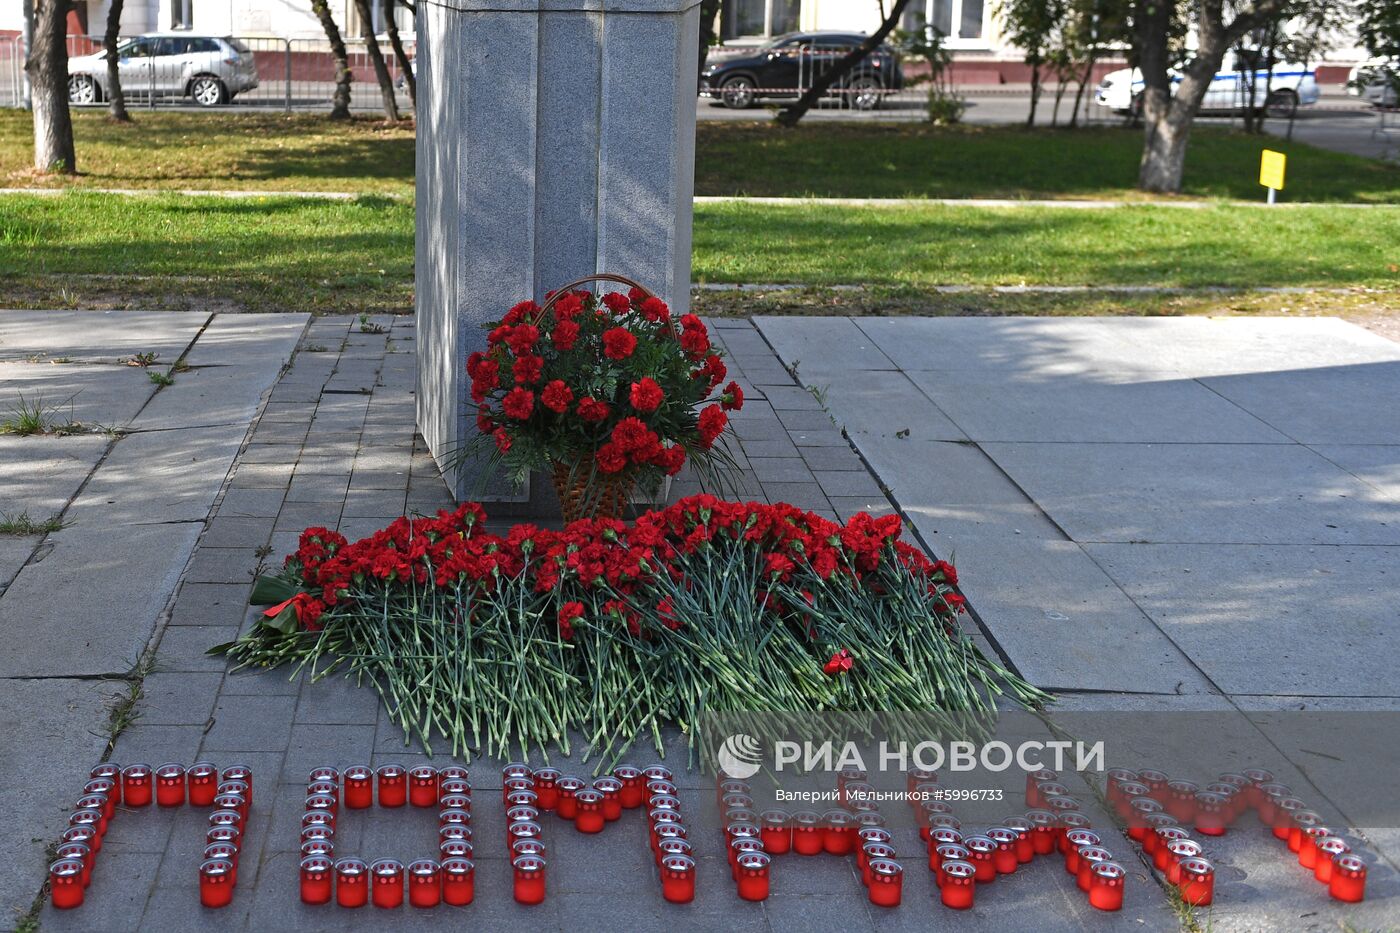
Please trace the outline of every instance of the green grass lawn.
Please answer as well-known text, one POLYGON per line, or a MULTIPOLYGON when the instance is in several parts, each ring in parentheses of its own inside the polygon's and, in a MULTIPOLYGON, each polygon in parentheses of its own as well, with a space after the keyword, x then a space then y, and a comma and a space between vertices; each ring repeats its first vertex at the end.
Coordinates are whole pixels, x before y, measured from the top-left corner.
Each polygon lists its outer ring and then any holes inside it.
MULTIPOLYGON (((699 205, 695 220, 695 274, 698 281, 864 285, 916 291, 934 285, 1100 285, 1364 287, 1395 289, 1400 281, 1400 207, 1180 208, 1147 205, 1105 209, 1047 208, 992 209, 935 205, 871 208, 725 203, 699 205)), ((369 196, 346 202, 280 196, 239 199, 169 195, 125 196, 75 192, 62 195, 0 196, 0 306, 107 305, 181 307, 213 301, 253 308, 351 312, 411 309, 412 302, 414 210, 410 200, 369 196)))
MULTIPOLYGON (((1133 189, 1141 143, 1140 131, 1112 126, 1070 130, 981 127, 936 128, 919 124, 816 122, 787 131, 767 123, 704 122, 697 128, 697 195, 900 197, 1147 198, 1133 189)), ((412 195, 415 142, 410 124, 387 128, 375 117, 336 124, 316 114, 188 113, 137 111, 134 126, 113 125, 97 112, 74 113, 80 176, 76 179, 37 179, 28 173, 31 156, 31 117, 22 111, 0 110, 0 183, 14 186, 341 191, 412 195)), ((1290 155, 1286 200, 1400 203, 1400 167, 1306 146, 1200 126, 1193 134, 1185 180, 1187 197, 1262 199, 1257 180, 1259 153, 1265 147, 1282 149, 1290 155)))

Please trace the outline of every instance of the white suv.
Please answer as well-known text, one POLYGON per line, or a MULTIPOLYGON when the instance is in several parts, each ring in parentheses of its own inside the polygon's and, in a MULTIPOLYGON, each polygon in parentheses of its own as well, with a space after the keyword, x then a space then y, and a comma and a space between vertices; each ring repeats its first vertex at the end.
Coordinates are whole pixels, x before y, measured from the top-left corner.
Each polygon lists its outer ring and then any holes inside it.
MULTIPOLYGON (((259 82, 253 54, 241 41, 228 37, 197 36, 186 33, 167 33, 140 36, 118 45, 118 73, 125 96, 160 96, 189 97, 202 106, 209 107, 227 103, 237 94, 257 87, 259 82)), ((98 104, 108 96, 106 52, 100 51, 91 55, 69 58, 69 101, 75 104, 98 104)))
MULTIPOLYGON (((1244 109, 1249 103, 1251 68, 1253 63, 1254 105, 1276 117, 1289 117, 1300 106, 1308 106, 1317 103, 1319 91, 1314 72, 1303 64, 1275 62, 1271 73, 1259 53, 1247 50, 1242 53, 1232 51, 1227 53, 1202 102, 1202 111, 1236 111, 1244 109)), ((1141 94, 1145 86, 1141 72, 1136 69, 1120 69, 1106 75, 1095 91, 1095 103, 1115 111, 1137 113, 1141 106, 1141 94)), ((1173 71, 1170 76, 1174 93, 1181 80, 1180 72, 1173 71)))

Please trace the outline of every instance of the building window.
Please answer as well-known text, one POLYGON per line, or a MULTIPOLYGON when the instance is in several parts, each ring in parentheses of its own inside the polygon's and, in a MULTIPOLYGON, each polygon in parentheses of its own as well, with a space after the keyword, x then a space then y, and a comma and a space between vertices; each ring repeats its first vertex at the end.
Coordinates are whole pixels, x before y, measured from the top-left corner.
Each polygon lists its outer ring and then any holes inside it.
POLYGON ((771 37, 794 31, 799 28, 800 12, 800 0, 733 0, 724 4, 722 18, 723 38, 756 37, 771 37))
POLYGON ((192 5, 193 0, 170 0, 170 28, 174 30, 193 28, 192 5))
POLYGON ((932 26, 945 37, 947 48, 986 48, 985 32, 988 7, 986 0, 926 0, 923 9, 912 6, 905 11, 903 27, 911 31, 919 29, 926 24, 932 26))

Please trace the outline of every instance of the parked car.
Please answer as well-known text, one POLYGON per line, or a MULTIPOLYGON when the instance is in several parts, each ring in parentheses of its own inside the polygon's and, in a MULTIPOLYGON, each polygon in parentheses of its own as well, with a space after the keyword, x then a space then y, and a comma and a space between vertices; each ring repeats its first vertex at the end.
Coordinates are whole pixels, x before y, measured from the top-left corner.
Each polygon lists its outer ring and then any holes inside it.
MULTIPOLYGON (((1265 57, 1253 50, 1228 52, 1202 102, 1202 111, 1239 111, 1248 106, 1251 70, 1254 83, 1255 107, 1279 119, 1291 116, 1299 106, 1309 106, 1316 103, 1319 93, 1314 71, 1301 64, 1275 61, 1271 74, 1265 57)), ((1140 70, 1120 69, 1106 75, 1095 91, 1095 103, 1121 113, 1140 113, 1144 83, 1140 70)), ((1174 93, 1181 80, 1180 72, 1173 71, 1170 76, 1174 93)))
MULTIPOLYGON (((827 69, 866 39, 864 35, 846 32, 803 32, 778 36, 759 48, 713 53, 701 77, 699 94, 718 101, 732 109, 746 109, 761 99, 796 97, 827 69)), ((901 89, 904 81, 899 55, 888 45, 882 44, 861 60, 834 91, 850 106, 860 110, 872 110, 878 107, 884 94, 901 89)))
POLYGON ((1351 69, 1348 77, 1347 88, 1349 94, 1360 97, 1375 107, 1392 108, 1400 105, 1400 59, 1373 59, 1359 64, 1351 69))
MULTIPOLYGON (((259 81, 253 54, 243 42, 230 37, 197 36, 184 33, 138 35, 118 46, 118 71, 123 91, 128 96, 190 97, 201 106, 209 107, 228 103, 237 94, 258 87, 259 81)), ((75 104, 95 104, 105 100, 109 92, 105 51, 69 59, 69 101, 75 104)))

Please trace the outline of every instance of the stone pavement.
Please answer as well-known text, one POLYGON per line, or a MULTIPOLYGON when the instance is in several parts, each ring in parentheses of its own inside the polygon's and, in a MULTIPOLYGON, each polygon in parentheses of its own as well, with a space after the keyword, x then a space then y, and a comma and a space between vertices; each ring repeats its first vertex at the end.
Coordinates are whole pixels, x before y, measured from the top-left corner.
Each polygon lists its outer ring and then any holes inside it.
POLYGON ((127 693, 132 672, 154 634, 264 393, 274 384, 309 318, 303 314, 253 318, 203 314, 54 312, 0 312, 0 424, 14 422, 23 407, 76 433, 27 437, 0 433, 0 519, 62 522, 51 534, 0 534, 0 625, 7 649, 0 656, 0 776, 0 925, 29 909, 47 841, 55 836, 55 816, 72 802, 72 788, 49 776, 80 774, 104 753, 108 735, 108 704, 127 693), (155 355, 149 368, 124 364, 137 353, 155 355), (172 385, 160 387, 147 374, 174 372, 172 385))
MULTIPOLYGON (((986 634, 1032 679, 1063 692, 1069 710, 1149 704, 1232 709, 1246 701, 1219 686, 1229 651, 1193 661, 1194 647, 1121 585, 1094 549, 1150 536, 1151 529, 1115 526, 1108 496, 1128 496, 1140 487, 1126 471, 1152 469, 1154 458, 1118 461, 1102 495, 1057 493, 1105 529, 1074 537, 992 459, 970 416, 947 413, 914 385, 943 360, 967 372, 957 387, 999 399, 1010 448, 1045 425, 1145 446, 1168 433, 1215 451, 1229 440, 1274 447, 1301 446, 1183 386, 1139 390, 1136 414, 1109 389, 1135 385, 1136 340, 1104 337, 1084 350, 1077 320, 1015 338, 1016 322, 965 322, 1007 328, 1014 335, 970 333, 959 343, 913 319, 878 343, 850 320, 712 321, 750 401, 734 422, 749 497, 785 501, 834 517, 899 508, 939 556, 956 555, 986 634), (1058 377, 1053 396, 1035 378, 1058 377), (1016 366, 1031 384, 1016 393, 1016 366), (819 399, 847 426, 845 437, 819 399), (1053 397, 1051 417, 1035 409, 1053 397)), ((43 930, 277 930, 434 928, 461 921, 445 911, 351 912, 300 905, 295 890, 297 836, 306 772, 315 765, 423 761, 382 712, 374 692, 334 677, 313 684, 285 670, 230 673, 204 649, 235 636, 257 616, 246 604, 255 570, 277 566, 307 525, 326 525, 358 538, 402 514, 450 506, 447 489, 413 429, 413 321, 325 318, 306 327, 294 362, 267 396, 227 476, 153 643, 156 669, 146 677, 137 720, 118 735, 113 761, 248 763, 258 779, 235 903, 219 912, 198 909, 194 874, 203 816, 196 812, 122 814, 82 911, 40 913, 43 930)), ((549 824, 553 897, 537 908, 519 908, 508 895, 508 868, 490 843, 479 846, 478 901, 461 916, 485 928, 845 930, 904 929, 1178 929, 1178 920, 1146 870, 1132 871, 1127 910, 1114 916, 1094 913, 1054 866, 1037 866, 980 901, 970 918, 930 907, 932 883, 911 857, 905 908, 887 913, 869 907, 848 861, 818 858, 775 873, 774 896, 759 906, 735 900, 723 861, 702 844, 700 895, 688 908, 664 905, 646 875, 641 828, 634 820, 595 842, 549 824)), ((1222 848, 1230 897, 1245 907, 1211 920, 1220 929, 1295 929, 1336 918, 1263 847, 1234 837, 1222 848), (1289 884, 1299 898, 1278 910, 1272 897, 1289 884)), ((1216 366, 1211 375, 1228 380, 1237 353, 1254 353, 1248 372, 1287 364, 1292 340, 1305 338, 1320 360, 1349 355, 1384 367, 1384 349, 1335 325, 1300 334, 1242 331, 1229 349, 1153 336, 1151 349, 1177 366, 1216 366)), ((1386 546, 1383 500, 1328 475, 1326 486, 1359 501, 1288 507, 1277 490, 1260 513, 1279 537, 1305 534, 1327 546, 1355 534, 1360 557, 1386 546)), ((59 691, 33 701, 46 712, 26 728, 50 730, 38 749, 15 749, 4 773, 28 777, 53 755, 53 794, 66 803, 82 782, 67 777, 103 745, 63 742, 79 728, 102 729, 99 701, 71 710, 61 728, 37 722, 59 699, 59 691)), ((432 839, 431 820, 410 812, 377 811, 345 819, 336 854, 413 856, 432 839), (421 822, 405 837, 402 819, 421 822)), ((1189 504, 1214 504, 1207 528, 1226 529, 1243 514, 1201 480, 1133 509, 1134 520, 1190 529, 1189 504)), ((37 850, 6 861, 5 907, 23 912, 42 881, 43 857, 37 850)), ((479 759, 471 768, 484 803, 477 813, 478 838, 495 839, 504 827, 489 790, 499 785, 498 763, 479 759)), ((1335 621, 1389 651, 1384 635, 1363 623, 1385 581, 1376 572, 1347 600, 1353 616, 1335 621)), ((1264 625, 1250 599, 1215 600, 1216 617, 1180 621, 1219 632, 1264 625)), ((1379 864, 1375 897, 1357 917, 1365 926, 1393 906, 1395 871, 1379 864)), ((1383 412, 1363 452, 1375 478, 1388 477, 1383 412)), ((36 799, 37 840, 51 839, 63 825, 61 803, 36 799)), ((163 493, 119 500, 114 507, 161 510, 171 506, 163 493)), ((1333 445, 1352 445, 1336 417, 1321 417, 1333 445)), ((713 814, 702 812, 692 827, 703 840, 718 833, 713 814)), ((141 645, 151 633, 132 620, 121 629, 141 645)), ((1283 386, 1264 395, 1292 413, 1283 386)), ((1193 573, 1228 571, 1213 555, 1193 573)), ((681 773, 685 796, 699 794, 695 777, 681 773)), ((1207 547, 1240 547, 1222 531, 1207 547)), ((1330 694, 1344 692, 1332 670, 1324 670, 1330 694)), ((673 498, 696 491, 684 478, 670 491, 673 498)), ((1300 614, 1310 594, 1298 591, 1290 608, 1300 614)), ((1241 466, 1223 492, 1239 495, 1241 466)), ((1384 379, 1359 386, 1385 395, 1384 379)), ((1319 572, 1306 585, 1329 585, 1319 572)))

